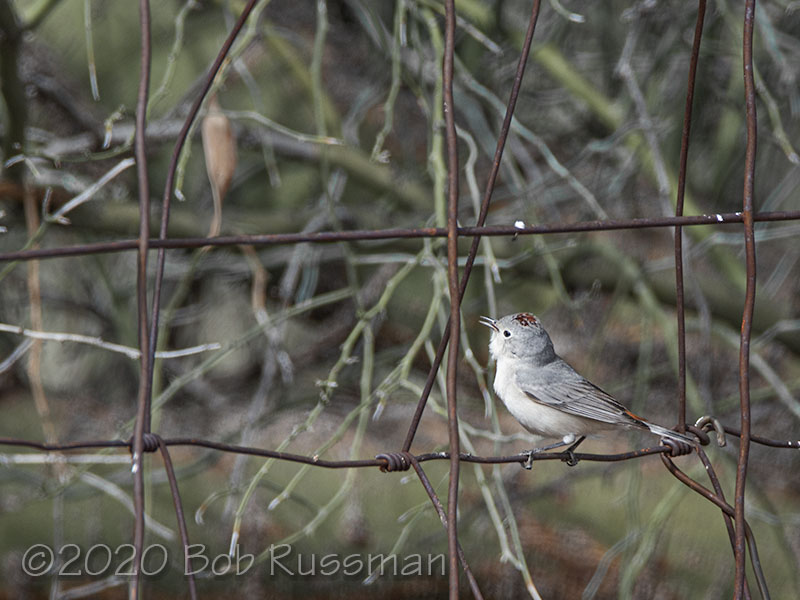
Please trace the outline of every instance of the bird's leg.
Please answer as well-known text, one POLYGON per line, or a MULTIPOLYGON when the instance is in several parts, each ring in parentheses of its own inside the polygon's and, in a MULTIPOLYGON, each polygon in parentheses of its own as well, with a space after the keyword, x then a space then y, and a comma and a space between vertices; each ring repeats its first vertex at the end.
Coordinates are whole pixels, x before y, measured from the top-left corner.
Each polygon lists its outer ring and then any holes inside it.
MULTIPOLYGON (((527 454, 528 458, 526 462, 522 466, 527 470, 531 470, 533 461, 532 457, 535 454, 562 447, 568 444, 570 442, 562 440, 562 441, 557 442, 550 445, 538 448, 534 448, 526 452, 523 452, 523 454, 527 454)), ((583 437, 574 445, 575 446, 583 440, 583 437)))
POLYGON ((568 466, 576 466, 579 461, 574 454, 574 450, 585 440, 585 436, 580 436, 573 444, 569 446, 565 452, 569 456, 565 461, 568 466))

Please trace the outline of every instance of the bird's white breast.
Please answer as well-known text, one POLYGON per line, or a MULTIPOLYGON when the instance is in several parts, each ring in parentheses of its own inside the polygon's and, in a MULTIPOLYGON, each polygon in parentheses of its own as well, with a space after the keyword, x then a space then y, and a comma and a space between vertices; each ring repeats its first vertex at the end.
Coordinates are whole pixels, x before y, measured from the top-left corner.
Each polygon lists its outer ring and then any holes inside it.
POLYGON ((496 393, 502 400, 509 411, 529 432, 546 437, 567 439, 592 433, 602 428, 602 424, 574 415, 562 411, 533 400, 517 385, 514 375, 515 369, 515 359, 504 357, 497 361, 494 389, 496 393))

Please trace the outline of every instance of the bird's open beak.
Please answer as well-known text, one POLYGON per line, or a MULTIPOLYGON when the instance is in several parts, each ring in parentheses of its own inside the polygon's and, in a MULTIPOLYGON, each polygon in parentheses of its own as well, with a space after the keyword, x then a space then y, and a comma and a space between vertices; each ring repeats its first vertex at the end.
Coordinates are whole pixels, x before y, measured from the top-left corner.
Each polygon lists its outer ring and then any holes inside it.
POLYGON ((485 316, 478 317, 481 324, 491 328, 492 329, 497 332, 499 329, 496 324, 496 320, 490 318, 485 316))

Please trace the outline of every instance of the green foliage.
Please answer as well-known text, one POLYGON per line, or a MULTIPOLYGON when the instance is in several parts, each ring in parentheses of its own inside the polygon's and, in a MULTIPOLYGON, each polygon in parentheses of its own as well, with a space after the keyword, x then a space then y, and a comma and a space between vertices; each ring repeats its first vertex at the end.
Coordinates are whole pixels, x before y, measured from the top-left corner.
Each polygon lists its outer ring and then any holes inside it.
MULTIPOLYGON (((158 355, 155 380, 153 430, 165 437, 195 437, 333 459, 364 458, 400 448, 449 313, 445 246, 440 238, 168 251, 158 351, 193 349, 185 356, 158 355)), ((301 2, 275 0, 259 4, 212 88, 236 132, 239 162, 222 211, 222 235, 443 226, 446 179, 441 100, 442 4, 436 0, 301 2)), ((544 5, 487 223, 507 225, 673 215, 694 8, 684 3, 551 2, 544 5)), ((652 458, 568 469, 557 461, 537 463, 531 474, 514 465, 462 467, 459 539, 486 597, 655 597, 727 597, 734 567, 720 511, 683 488, 652 458)), ((139 219, 134 169, 128 169, 139 68, 139 19, 135 2, 15 1, 16 20, 0 17, 2 31, 28 32, 18 51, 3 56, 5 70, 16 65, 21 84, 2 91, 3 176, 0 251, 137 237, 139 219), (86 200, 57 222, 50 217, 88 189, 86 200), (42 225, 25 226, 24 195, 42 225)), ((673 231, 645 230, 483 239, 464 303, 459 389, 462 448, 480 455, 509 455, 537 445, 491 396, 486 331, 477 328, 477 316, 530 309, 543 317, 560 353, 635 410, 666 426, 675 423, 677 358, 673 231)), ((256 575, 200 581, 201 596, 246 589, 250 595, 443 595, 443 578, 381 578, 365 589, 360 578, 275 580, 265 575, 270 545, 287 542, 303 553, 446 553, 446 533, 416 477, 360 469, 335 471, 198 449, 172 449, 192 541, 224 554, 232 537, 259 561, 256 575)), ((135 256, 123 253, 3 265, 0 290, 0 324, 27 328, 22 337, 7 327, 0 335, 0 361, 10 357, 38 331, 96 337, 45 340, 39 366, 25 347, 0 376, 0 436, 57 441, 129 438, 137 390, 136 334, 135 256)), ((47 595, 44 581, 20 576, 18 556, 32 543, 121 544, 130 540, 130 465, 113 462, 120 452, 98 452, 95 463, 25 465, 3 446, 0 580, 9 595, 47 595)), ((741 228, 725 225, 685 228, 689 421, 708 413, 738 427, 738 333, 744 284, 741 228)), ((454 109, 459 127, 460 225, 475 223, 530 9, 527 1, 459 1, 454 109)), ((706 16, 689 155, 686 215, 741 211, 744 130, 740 5, 721 2, 706 16)), ((147 149, 155 234, 174 137, 243 2, 152 2, 153 49, 147 149)), ((797 439, 799 381, 797 224, 758 223, 758 286, 753 353, 754 432, 778 439, 797 439)), ((798 209, 798 20, 783 1, 758 4, 756 41, 759 129, 755 203, 760 212, 798 209)), ((796 505, 800 491, 796 452, 755 449, 748 488, 751 521, 774 597, 789 597, 798 586, 796 505)), ((182 154, 169 237, 205 237, 214 211, 198 128, 182 154)), ((149 540, 178 548, 171 498, 158 457, 148 467, 149 540)), ((419 453, 447 450, 444 379, 440 373, 412 449, 419 453)), ((614 452, 652 444, 654 439, 625 438, 589 441, 587 451, 614 452)), ((708 451, 729 490, 736 444, 708 451)), ((178 566, 151 586, 175 595, 186 588, 178 566)), ((446 462, 424 464, 440 498, 446 498, 446 462)), ((680 463, 697 480, 705 476, 692 457, 680 463)))

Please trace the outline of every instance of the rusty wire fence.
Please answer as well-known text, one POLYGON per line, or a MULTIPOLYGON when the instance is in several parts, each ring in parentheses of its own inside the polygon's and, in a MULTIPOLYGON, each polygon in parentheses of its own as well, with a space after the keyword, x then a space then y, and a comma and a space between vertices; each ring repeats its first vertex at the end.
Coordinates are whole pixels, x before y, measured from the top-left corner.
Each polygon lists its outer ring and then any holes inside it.
MULTIPOLYGON (((135 165, 138 194, 139 234, 136 239, 115 239, 70 245, 36 246, 45 236, 37 234, 35 226, 24 249, 0 251, 0 258, 6 266, 1 276, 7 277, 18 264, 75 257, 88 261, 91 255, 136 254, 136 333, 139 343, 138 350, 108 343, 96 337, 72 335, 60 340, 99 346, 105 350, 125 353, 139 361, 138 392, 133 413, 127 408, 131 421, 120 429, 130 431, 130 438, 124 439, 78 439, 66 441, 56 431, 46 410, 40 410, 46 441, 12 437, 0 437, 0 443, 7 448, 27 448, 53 456, 49 476, 61 486, 61 494, 76 480, 87 481, 90 470, 67 467, 69 455, 82 451, 111 450, 130 463, 134 522, 131 559, 133 573, 129 576, 112 576, 68 589, 53 585, 58 597, 78 597, 99 593, 103 589, 127 585, 130 597, 141 597, 143 576, 139 561, 146 547, 148 501, 153 502, 153 490, 147 488, 156 463, 147 459, 148 454, 155 453, 162 461, 174 508, 182 547, 191 547, 178 478, 171 458, 179 447, 205 448, 214 452, 257 457, 305 465, 314 469, 378 469, 386 473, 380 484, 395 487, 402 477, 395 472, 412 470, 427 494, 447 534, 447 587, 451 598, 459 597, 467 585, 473 597, 482 598, 482 576, 469 568, 471 548, 460 544, 459 528, 464 524, 457 519, 461 467, 466 463, 485 465, 522 464, 529 458, 524 454, 482 456, 475 453, 470 433, 459 419, 458 395, 464 393, 466 378, 458 372, 471 369, 476 374, 470 385, 480 387, 483 398, 488 398, 486 378, 463 334, 465 323, 474 321, 474 314, 462 309, 483 239, 499 237, 522 241, 552 234, 588 235, 593 232, 644 230, 674 232, 674 300, 677 318, 675 338, 669 348, 674 349, 678 391, 672 408, 676 429, 697 435, 703 446, 716 445, 726 439, 738 443, 734 483, 717 476, 717 471, 702 446, 691 457, 673 461, 670 446, 653 446, 630 452, 611 454, 576 453, 578 461, 614 462, 634 460, 657 454, 666 469, 679 481, 719 510, 727 532, 733 556, 732 588, 735 598, 769 597, 768 582, 759 558, 755 535, 746 518, 746 497, 751 444, 759 444, 775 449, 797 449, 800 442, 771 439, 769 431, 754 431, 751 425, 751 346, 757 285, 756 240, 756 222, 791 222, 800 219, 799 210, 760 210, 754 194, 756 177, 757 100, 759 96, 770 115, 771 132, 784 132, 775 125, 780 122, 780 115, 775 115, 776 106, 753 64, 753 41, 758 12, 754 0, 747 0, 735 9, 740 13, 742 59, 738 64, 742 74, 746 136, 741 142, 744 148, 744 167, 736 176, 744 182, 739 210, 708 214, 683 214, 687 203, 687 176, 691 163, 690 139, 697 78, 703 71, 702 49, 706 2, 698 2, 694 32, 687 41, 691 49, 680 79, 685 101, 676 176, 671 181, 662 157, 657 156, 658 142, 648 138, 656 128, 645 124, 647 116, 644 99, 636 84, 631 58, 643 51, 635 49, 635 39, 626 41, 616 75, 628 88, 639 125, 643 133, 634 144, 649 150, 649 167, 654 172, 661 198, 668 197, 674 204, 674 214, 632 218, 611 218, 598 206, 593 220, 566 219, 542 224, 530 224, 520 217, 505 225, 486 225, 498 179, 501 173, 510 137, 535 145, 539 143, 532 132, 513 119, 537 31, 540 10, 550 7, 563 14, 567 10, 555 1, 545 7, 537 0, 528 8, 524 37, 520 37, 517 62, 491 161, 486 165, 484 191, 478 195, 476 182, 463 174, 474 173, 474 165, 465 169, 465 160, 471 160, 475 142, 459 128, 460 101, 454 94, 454 81, 458 76, 456 45, 459 34, 477 39, 480 44, 490 44, 470 22, 476 18, 473 11, 461 16, 452 0, 446 0, 443 5, 432 2, 396 2, 393 22, 394 32, 388 32, 389 40, 395 40, 394 66, 400 71, 400 54, 403 44, 401 32, 407 19, 416 19, 428 26, 433 48, 441 53, 440 74, 432 77, 442 85, 432 95, 430 120, 441 137, 441 155, 447 161, 439 166, 444 177, 432 176, 438 188, 435 195, 447 201, 437 206, 439 221, 429 226, 413 228, 401 227, 366 229, 335 228, 320 231, 313 228, 298 232, 231 234, 208 236, 169 236, 171 209, 183 177, 185 149, 209 96, 217 92, 224 81, 223 75, 242 55, 230 58, 240 36, 246 37, 261 17, 268 3, 249 0, 235 19, 211 67, 199 87, 191 92, 188 113, 175 120, 181 127, 155 129, 149 126, 147 109, 151 96, 151 17, 149 0, 140 0, 141 37, 140 72, 132 147, 135 160, 125 158, 99 180, 110 180, 120 172, 135 165), (210 249, 239 248, 248 259, 258 261, 252 249, 280 247, 313 247, 338 248, 346 258, 352 258, 347 246, 336 246, 346 242, 410 239, 411 240, 420 250, 414 252, 404 265, 376 279, 377 292, 362 297, 347 288, 344 292, 333 290, 292 305, 285 305, 279 315, 268 316, 265 305, 256 326, 231 343, 213 343, 194 348, 192 352, 210 352, 212 357, 181 373, 174 373, 171 381, 165 382, 159 362, 169 357, 163 320, 176 318, 176 305, 164 301, 164 282, 171 251, 192 249, 195 265, 212 255, 210 249), (327 377, 316 383, 320 390, 320 401, 302 425, 295 424, 283 442, 270 448, 225 442, 221 440, 159 435, 156 415, 166 402, 225 357, 238 350, 251 339, 276 331, 281 320, 348 298, 357 305, 357 318, 351 332, 343 341, 342 352, 327 377), (699 393, 687 372, 686 292, 684 288, 684 229, 709 225, 728 232, 736 227, 745 241, 739 263, 729 257, 725 265, 743 277, 740 292, 732 302, 740 302, 741 333, 739 338, 738 385, 739 392, 738 423, 722 423, 712 414, 698 423, 687 417, 687 396, 699 393), (425 261, 438 262, 442 298, 449 298, 448 317, 440 320, 441 330, 437 348, 430 343, 439 308, 434 307, 426 319, 423 332, 414 342, 414 354, 424 347, 430 358, 427 379, 414 387, 397 372, 376 389, 372 388, 373 367, 370 353, 376 343, 372 323, 386 308, 386 292, 401 284, 410 269, 425 261), (405 435, 402 444, 385 446, 376 456, 351 455, 348 459, 335 460, 324 456, 333 442, 324 445, 314 454, 293 453, 286 450, 297 436, 314 425, 314 419, 331 404, 331 399, 340 382, 337 378, 344 368, 353 364, 356 342, 364 345, 360 380, 352 385, 360 388, 360 402, 344 421, 345 429, 355 422, 354 437, 363 436, 368 411, 398 410, 391 406, 391 395, 404 385, 404 392, 417 394, 416 405, 404 404, 405 435), (165 175, 157 237, 151 237, 151 204, 149 179, 153 173, 154 159, 147 146, 160 135, 162 139, 175 139, 165 175), (434 410, 440 419, 446 417, 446 436, 421 452, 412 452, 418 429, 434 410), (422 465, 447 460, 447 499, 442 500, 434 482, 422 465), (463 223, 466 213, 460 204, 469 195, 477 205, 475 225, 468 226, 463 223), (431 394, 438 386, 442 388, 445 401, 441 404, 431 401, 431 394), (438 254, 430 243, 446 239, 446 254, 438 254), (697 480, 700 472, 706 472, 709 485, 697 480), (468 249, 458 244, 461 238, 469 241, 468 249), (723 491, 732 484, 736 487, 732 494, 723 491), (691 470, 699 461, 704 470, 691 470), (470 191, 464 193, 465 182, 470 191), (460 350, 448 352, 448 347, 460 350)), ((4 370, 9 368, 31 349, 34 339, 58 339, 43 332, 40 318, 30 320, 30 327, 3 326, 6 333, 22 336, 24 341, 5 359, 4 370)), ((512 561, 530 596, 537 597, 537 564, 528 565, 518 542, 514 549, 505 548, 503 559, 512 561)), ((324 52, 327 4, 321 1, 316 3, 317 19, 314 34, 314 59, 319 61, 324 52)), ((552 58, 550 77, 569 87, 582 84, 566 80, 568 66, 552 58)), ((29 166, 31 179, 36 177, 35 158, 19 154, 5 160, 8 168, 29 166)), ((492 288, 497 262, 486 252, 483 261, 486 288, 492 288)), ((797 342, 791 340, 793 330, 791 324, 782 330, 779 325, 770 335, 781 339, 796 354, 797 342)), ((185 584, 192 599, 199 596, 191 557, 184 562, 189 571, 185 584)), ((328 134, 323 126, 317 128, 317 137, 310 142, 303 140, 297 144, 309 143, 323 155, 328 134)), ((65 204, 49 215, 50 222, 65 223, 72 206, 65 204)), ((780 38, 762 15, 762 29, 768 43, 780 44, 780 38)), ((605 258, 622 260, 620 270, 627 270, 628 288, 636 288, 637 273, 630 274, 630 264, 616 256, 605 258)), ((241 534, 242 514, 239 510, 234 523, 231 544, 232 552, 241 534)), ((561 174, 574 190, 584 190, 590 204, 592 197, 565 168, 561 174)), ((532 455, 534 462, 567 459, 566 455, 558 452, 532 455)), ((622 119, 612 111, 598 108, 599 120, 620 124, 622 119)), ((790 387, 772 379, 770 383, 782 389, 777 393, 795 404, 790 387)), ((462 73, 461 87, 483 93, 478 82, 472 81, 462 73)), ((774 135, 778 147, 791 149, 791 135, 774 135)), ((329 173, 326 194, 336 195, 336 176, 329 173)), ((279 357, 271 363, 271 377, 278 377, 282 367, 279 357)), ((399 362, 401 369, 409 369, 414 356, 411 352, 399 362)), ((276 498, 287 498, 295 484, 293 479, 276 498)), ((758 374, 773 373, 759 357, 758 374)), ((253 269, 253 279, 265 276, 264 268, 257 265, 253 269)), ((791 262, 785 268, 789 280, 797 270, 791 262)), ((280 342, 273 338, 269 341, 280 358, 280 342)), ((545 249, 539 254, 528 254, 526 260, 538 259, 547 254, 545 249)), ((497 312, 497 302, 491 293, 489 301, 491 311, 497 312)), ((476 471, 479 489, 488 489, 480 474, 476 471)), ((547 44, 537 49, 533 51, 544 54, 553 48, 547 44)), ((797 155, 787 150, 788 161, 796 165, 797 155)), ((498 511, 495 501, 487 500, 488 511, 498 511)), ((400 85, 401 75, 393 74, 393 84, 400 85)), ((325 107, 320 99, 314 108, 322 112, 325 107)), ((577 15, 571 13, 559 18, 577 20, 577 15)), ((641 5, 630 10, 647 12, 647 6, 641 5)), ((184 289, 174 297, 185 298, 189 292, 184 289)), ((43 389, 31 392, 34 397, 45 395, 43 389)), ((331 439, 338 440, 345 434, 337 431, 331 439)), ((304 335, 315 335, 313 328, 302 331, 304 335)), ((259 479, 244 494, 248 498, 259 479)), ((426 198, 413 198, 413 192, 404 191, 417 202, 426 198)), ((734 11, 723 5, 717 12, 734 11)), ((496 424, 497 414, 487 407, 496 424)), ((328 164, 325 168, 333 172, 336 165, 328 164)), ((692 209, 702 204, 692 199, 692 209)), ((380 152, 375 152, 372 158, 380 160, 380 152)), ((536 190, 529 194, 535 203, 536 190)), ((598 518, 604 509, 596 507, 598 518)), ((90 198, 88 193, 77 205, 90 198)), ((520 536, 514 524, 513 535, 520 536)), ((513 514, 504 516, 513 522, 513 514)), ((335 214, 330 222, 338 223, 335 214)), ((192 9, 189 1, 184 10, 192 9)), ((227 410, 220 405, 214 410, 227 410)), ((361 449, 355 442, 351 448, 361 449)), ((573 549, 579 557, 583 552, 573 549)), ((673 89, 680 85, 672 81, 673 89)), ((692 595, 688 587, 683 592, 692 595)), ((492 431, 499 436, 499 428, 492 431)))

